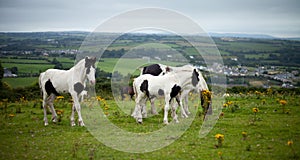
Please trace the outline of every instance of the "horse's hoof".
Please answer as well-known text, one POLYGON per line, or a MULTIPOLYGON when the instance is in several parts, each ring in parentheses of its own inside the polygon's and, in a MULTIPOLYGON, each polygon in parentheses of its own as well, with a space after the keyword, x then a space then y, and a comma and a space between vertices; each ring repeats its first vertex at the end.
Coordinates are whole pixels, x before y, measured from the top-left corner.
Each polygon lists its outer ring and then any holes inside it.
POLYGON ((142 118, 137 118, 137 123, 142 124, 143 122, 142 123, 142 118))
POLYGON ((170 124, 167 122, 169 121, 167 121, 162 122, 166 125, 170 124))
POLYGON ((46 122, 45 121, 44 126, 48 126, 48 122, 46 122))
POLYGON ((53 117, 55 118, 52 118, 52 122, 55 123, 57 122, 57 117, 53 117))
POLYGON ((73 127, 76 126, 75 122, 71 122, 71 126, 73 127))
POLYGON ((188 115, 186 114, 181 114, 181 117, 184 118, 188 118, 188 115))
POLYGON ((84 126, 86 125, 82 122, 84 121, 79 121, 79 126, 84 126))

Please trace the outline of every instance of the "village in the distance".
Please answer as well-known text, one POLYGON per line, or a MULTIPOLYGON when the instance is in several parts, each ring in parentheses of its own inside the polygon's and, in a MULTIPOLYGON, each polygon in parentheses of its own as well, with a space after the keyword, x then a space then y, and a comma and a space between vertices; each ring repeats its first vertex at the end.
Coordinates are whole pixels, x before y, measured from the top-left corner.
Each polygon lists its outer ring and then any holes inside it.
MULTIPOLYGON (((296 40, 272 38, 230 37, 212 37, 223 59, 223 64, 215 63, 207 66, 196 52, 195 49, 179 36, 148 34, 143 34, 133 35, 124 35, 103 52, 102 59, 108 58, 112 59, 121 57, 132 48, 141 44, 152 43, 167 45, 184 56, 187 61, 197 67, 206 75, 213 72, 213 76, 226 75, 228 87, 237 86, 250 86, 268 88, 273 87, 292 88, 296 88, 300 86, 300 79, 299 75, 300 69, 300 41, 296 40)), ((65 58, 74 59, 79 52, 81 44, 89 33, 87 32, 34 32, 32 33, 0 33, 0 59, 4 72, 4 78, 35 77, 41 72, 43 67, 36 67, 40 70, 32 70, 28 69, 28 73, 21 68, 25 65, 39 65, 44 65, 50 68, 69 69, 73 63, 61 59, 65 58)), ((159 61, 179 61, 171 56, 167 59, 159 53, 154 54, 156 50, 152 48, 148 50, 142 50, 143 54, 135 58, 147 58, 159 61)), ((167 53, 169 49, 165 49, 167 53)))

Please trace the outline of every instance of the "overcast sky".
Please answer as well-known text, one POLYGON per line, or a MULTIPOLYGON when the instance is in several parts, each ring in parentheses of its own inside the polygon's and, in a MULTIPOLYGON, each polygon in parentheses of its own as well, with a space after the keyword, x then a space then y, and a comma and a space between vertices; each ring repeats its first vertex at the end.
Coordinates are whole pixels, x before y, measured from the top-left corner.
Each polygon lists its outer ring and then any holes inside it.
POLYGON ((265 34, 281 37, 300 37, 300 0, 218 0, 191 0, 189 1, 177 0, 90 0, 0 0, 0 32, 15 31, 60 31, 73 30, 92 31, 100 24, 111 17, 132 9, 138 9, 146 7, 159 7, 177 11, 189 17, 195 21, 207 32, 265 34))

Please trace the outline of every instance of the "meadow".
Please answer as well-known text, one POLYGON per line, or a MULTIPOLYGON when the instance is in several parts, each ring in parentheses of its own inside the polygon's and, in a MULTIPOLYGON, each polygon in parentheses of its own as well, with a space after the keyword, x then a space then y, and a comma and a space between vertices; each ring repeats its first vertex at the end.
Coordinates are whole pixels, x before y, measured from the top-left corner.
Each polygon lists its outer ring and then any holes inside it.
MULTIPOLYGON (((135 70, 136 68, 133 69, 132 66, 136 66, 139 67, 150 62, 147 60, 135 58, 132 59, 126 58, 119 59, 115 58, 103 58, 98 62, 97 67, 101 70, 110 73, 117 71, 125 76, 135 70), (117 67, 116 64, 120 64, 117 67)), ((4 68, 8 68, 17 67, 19 73, 23 73, 34 74, 38 75, 39 73, 47 70, 55 66, 44 60, 37 60, 5 59, 1 58, 0 61, 1 61, 4 68)), ((29 86, 34 84, 38 82, 38 78, 39 77, 35 76, 28 77, 8 78, 3 78, 3 81, 10 85, 13 88, 29 86)), ((57 60, 62 64, 64 68, 71 68, 76 60, 71 60, 70 58, 58 57, 57 60)), ((151 63, 161 63, 169 65, 174 66, 182 64, 183 63, 177 62, 171 62, 165 61, 151 60, 151 63)), ((47 58, 52 62, 53 58, 47 58)))
MULTIPOLYGON (((278 93, 269 89, 268 92, 263 93, 259 92, 252 92, 236 94, 232 94, 226 98, 226 102, 222 106, 222 112, 216 124, 209 134, 203 138, 199 138, 199 131, 203 122, 203 115, 201 115, 201 109, 195 109, 196 105, 190 105, 191 109, 197 110, 196 116, 191 125, 182 136, 175 140, 175 142, 164 148, 152 152, 144 153, 130 153, 118 151, 108 147, 98 141, 91 134, 86 127, 71 127, 69 118, 71 110, 71 103, 68 97, 57 99, 55 104, 56 108, 59 113, 59 122, 55 123, 50 123, 46 128, 43 124, 43 113, 40 100, 31 101, 27 101, 25 96, 12 104, 2 99, 0 106, 0 155, 1 159, 273 159, 300 159, 300 150, 300 104, 299 100, 300 96, 292 93, 278 93)), ((101 98, 98 94, 99 103, 93 107, 101 107, 108 119, 116 125, 122 128, 133 132, 146 133, 154 131, 165 126, 162 123, 162 109, 159 114, 145 119, 143 124, 137 124, 133 118, 119 108, 115 101, 101 98)), ((127 99, 123 103, 134 103, 127 99)), ((190 99, 190 103, 198 102, 190 99)), ((49 112, 48 119, 51 117, 49 112)))
MULTIPOLYGON (((238 94, 230 94, 223 105, 213 102, 215 108, 218 104, 222 111, 216 124, 204 139, 199 137, 199 131, 203 122, 202 111, 198 101, 190 97, 190 107, 195 118, 189 128, 179 137, 170 136, 162 141, 176 140, 172 144, 159 150, 143 153, 131 153, 119 151, 109 147, 96 139, 87 127, 70 127, 71 103, 69 96, 56 99, 55 105, 60 120, 56 123, 50 123, 46 128, 43 124, 43 111, 41 107, 41 99, 37 98, 39 94, 37 83, 39 73, 56 66, 53 62, 54 57, 45 57, 40 55, 34 59, 25 55, 13 54, 9 56, 1 55, 0 61, 3 67, 8 68, 17 67, 20 74, 24 74, 25 78, 3 78, 1 82, 6 82, 9 86, 16 89, 12 94, 17 96, 12 100, 0 99, 0 159, 221 159, 300 159, 300 95, 288 90, 283 92, 269 90, 265 92, 254 91, 246 92, 247 87, 238 94), (27 93, 23 94, 17 92, 27 93)), ((283 67, 288 66, 295 70, 299 70, 298 56, 300 43, 297 41, 277 40, 245 39, 234 38, 229 40, 218 38, 213 38, 224 59, 228 64, 237 65, 230 58, 237 58, 242 65, 251 66, 255 69, 258 63, 283 67)), ((107 50, 114 51, 106 58, 102 58, 97 65, 97 69, 110 73, 117 71, 125 76, 139 73, 136 69, 134 74, 131 66, 140 66, 149 63, 149 59, 121 58, 117 57, 120 50, 132 49, 140 44, 149 43, 155 48, 165 49, 166 45, 188 57, 198 55, 195 49, 189 45, 179 37, 157 36, 153 35, 138 37, 126 35, 124 39, 113 45, 107 50)), ((106 117, 115 125, 124 130, 135 133, 148 134, 156 131, 166 126, 162 122, 163 117, 162 100, 155 103, 159 108, 159 114, 145 119, 143 124, 138 124, 130 115, 134 106, 134 101, 130 101, 127 97, 125 101, 114 101, 110 92, 110 79, 102 76, 97 85, 102 85, 98 91, 103 95, 97 95, 98 103, 92 104, 94 108, 102 109, 106 117)), ((36 33, 25 35, 14 34, 9 36, 18 36, 11 39, 1 36, 9 42, 13 40, 26 40, 26 43, 9 43, 6 47, 2 47, 3 51, 24 51, 37 48, 47 51, 73 48, 78 49, 87 33, 58 33, 36 33), (55 39, 64 43, 49 43, 46 39, 55 39), (74 40, 68 36, 78 37, 74 40), (41 40, 41 34, 45 37, 41 40)), ((73 66, 74 60, 59 53, 55 58, 65 69, 73 66)), ((250 79, 253 86, 261 86, 265 80, 260 79, 256 80, 250 79)), ((180 62, 158 61, 176 67, 180 62)), ((179 126, 184 120, 179 116, 179 124, 174 124, 179 126)), ((151 58, 152 63, 159 62, 151 58)), ((83 105, 83 112, 88 107, 83 105)), ((52 115, 48 113, 49 121, 52 115)))

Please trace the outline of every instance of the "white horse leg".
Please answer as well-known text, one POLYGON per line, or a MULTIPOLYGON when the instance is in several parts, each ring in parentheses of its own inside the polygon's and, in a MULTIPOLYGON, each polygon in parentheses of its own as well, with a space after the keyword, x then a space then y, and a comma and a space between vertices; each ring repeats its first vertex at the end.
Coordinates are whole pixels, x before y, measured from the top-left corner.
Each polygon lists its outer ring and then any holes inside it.
POLYGON ((78 125, 80 126, 84 126, 84 124, 81 114, 81 108, 78 98, 77 93, 73 94, 72 93, 73 102, 76 110, 78 114, 78 125))
POLYGON ((136 119, 137 123, 142 123, 142 118, 143 118, 142 114, 142 110, 143 106, 142 99, 138 96, 136 99, 136 104, 135 108, 136 106, 135 110, 134 114, 135 114, 134 118, 136 119))
POLYGON ((136 116, 135 118, 138 124, 139 122, 141 125, 142 121, 142 117, 143 119, 142 112, 142 107, 141 109, 142 106, 138 104, 136 105, 137 109, 136 116))
POLYGON ((185 90, 182 94, 181 92, 180 98, 180 102, 179 106, 180 104, 181 114, 182 119, 183 118, 187 118, 188 116, 185 111, 184 106, 186 104, 183 104, 183 100, 186 96, 187 97, 188 94, 185 90))
POLYGON ((165 101, 164 116, 163 123, 165 124, 169 124, 168 121, 168 113, 169 107, 170 103, 169 105, 170 97, 169 96, 165 96, 165 101))
POLYGON ((171 114, 173 118, 173 121, 174 119, 175 123, 179 123, 178 118, 176 111, 177 109, 177 105, 174 105, 177 103, 174 103, 173 99, 171 102, 171 108, 172 114, 171 114))
POLYGON ((52 120, 53 122, 57 122, 57 116, 56 112, 54 108, 53 102, 56 96, 53 94, 51 94, 48 98, 48 104, 49 104, 52 115, 52 120))
POLYGON ((191 114, 189 110, 188 103, 188 96, 185 96, 184 99, 184 109, 186 114, 189 115, 191 114))
POLYGON ((142 117, 145 118, 147 118, 147 111, 146 102, 147 100, 146 99, 142 99, 140 104, 141 108, 142 117))
POLYGON ((181 116, 183 118, 187 118, 188 116, 185 111, 183 105, 182 98, 180 98, 180 102, 181 116))
POLYGON ((135 108, 132 114, 132 116, 136 119, 137 123, 142 123, 142 110, 143 104, 144 106, 146 102, 145 95, 146 94, 141 93, 140 94, 136 94, 135 103, 136 103, 135 108))
POLYGON ((134 110, 131 115, 132 117, 136 118, 138 110, 138 107, 136 103, 134 110))
POLYGON ((74 116, 76 109, 74 104, 74 102, 72 106, 71 119, 70 117, 71 125, 72 127, 76 125, 74 116))
POLYGON ((157 113, 156 108, 154 104, 155 102, 155 98, 151 99, 150 98, 151 108, 151 114, 156 115, 158 115, 158 111, 157 113))
POLYGON ((44 118, 44 125, 47 126, 48 125, 47 112, 47 96, 44 92, 43 95, 43 102, 42 106, 43 104, 44 118))

